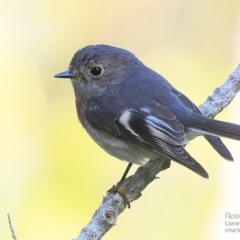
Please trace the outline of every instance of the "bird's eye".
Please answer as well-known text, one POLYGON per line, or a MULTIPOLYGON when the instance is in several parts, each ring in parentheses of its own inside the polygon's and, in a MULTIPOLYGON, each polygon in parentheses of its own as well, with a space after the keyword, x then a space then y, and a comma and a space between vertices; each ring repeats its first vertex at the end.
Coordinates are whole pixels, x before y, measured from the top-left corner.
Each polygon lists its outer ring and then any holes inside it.
POLYGON ((91 75, 95 77, 100 76, 102 72, 102 68, 100 67, 92 67, 90 70, 91 75))

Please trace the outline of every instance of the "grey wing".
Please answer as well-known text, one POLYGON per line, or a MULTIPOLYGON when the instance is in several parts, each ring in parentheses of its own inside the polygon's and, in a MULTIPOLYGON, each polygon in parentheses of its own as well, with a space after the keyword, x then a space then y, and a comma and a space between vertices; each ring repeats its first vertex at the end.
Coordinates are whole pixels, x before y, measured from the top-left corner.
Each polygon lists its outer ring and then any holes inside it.
POLYGON ((157 154, 163 155, 192 170, 203 177, 208 178, 208 174, 199 163, 192 158, 184 148, 186 144, 186 138, 184 130, 184 126, 176 119, 176 116, 161 105, 157 105, 156 107, 145 107, 138 109, 129 109, 124 111, 121 115, 117 121, 121 132, 124 132, 123 137, 128 141, 132 141, 153 152, 157 154))
MULTIPOLYGON (((219 137, 211 135, 204 135, 205 138, 211 145, 221 156, 227 160, 232 161, 233 161, 233 158, 231 154, 219 137)), ((173 88, 171 90, 179 99, 187 108, 194 112, 202 115, 202 114, 198 107, 184 95, 180 93, 180 92, 173 88)))

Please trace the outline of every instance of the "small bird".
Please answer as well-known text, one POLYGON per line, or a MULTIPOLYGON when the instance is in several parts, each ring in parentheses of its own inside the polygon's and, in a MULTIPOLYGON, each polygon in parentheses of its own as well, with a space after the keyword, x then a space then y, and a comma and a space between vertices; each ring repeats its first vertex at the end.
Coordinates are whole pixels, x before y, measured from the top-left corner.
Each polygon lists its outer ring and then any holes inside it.
POLYGON ((185 147, 189 140, 199 135, 203 135, 216 151, 224 158, 230 161, 234 161, 231 155, 218 136, 223 137, 240 140, 240 125, 216 120, 204 116, 195 104, 184 95, 174 88, 169 82, 156 72, 147 67, 130 52, 123 49, 106 45, 90 45, 76 52, 72 59, 68 70, 55 75, 56 78, 70 78, 74 89, 76 106, 78 117, 82 125, 95 142, 108 153, 117 158, 130 162, 122 180, 126 177, 127 172, 133 164, 142 165, 151 159, 157 159, 162 155, 184 166, 203 177, 208 179, 208 174, 204 169, 185 149, 185 147))

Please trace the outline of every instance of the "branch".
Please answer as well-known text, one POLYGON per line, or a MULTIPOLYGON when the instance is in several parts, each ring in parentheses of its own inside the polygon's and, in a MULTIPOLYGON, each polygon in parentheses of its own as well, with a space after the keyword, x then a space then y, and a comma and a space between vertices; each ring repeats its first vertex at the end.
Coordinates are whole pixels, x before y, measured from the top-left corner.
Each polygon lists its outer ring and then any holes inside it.
POLYGON ((17 240, 17 238, 12 224, 10 214, 7 214, 8 220, 9 225, 13 240, 17 240))
MULTIPOLYGON (((84 227, 79 235, 75 240, 97 240, 101 239, 104 234, 115 225, 118 217, 126 208, 123 198, 118 194, 109 193, 105 196, 101 205, 96 211, 93 216, 90 222, 84 227)), ((145 189, 147 185, 153 181, 158 173, 170 167, 170 161, 166 158, 162 157, 156 160, 151 160, 144 165, 138 168, 134 175, 131 176, 124 180, 123 187, 125 192, 128 200, 131 202, 137 199, 141 196, 141 192, 145 189)), ((230 75, 225 83, 220 87, 215 90, 212 95, 208 97, 204 104, 200 105, 200 110, 205 116, 213 118, 221 111, 232 101, 236 94, 240 89, 240 64, 235 71, 230 75)))
POLYGON ((199 107, 201 111, 204 115, 208 117, 213 118, 227 106, 234 98, 240 89, 240 63, 239 65, 235 71, 231 74, 230 75, 224 84, 220 87, 216 88, 212 95, 208 97, 206 101, 199 107))

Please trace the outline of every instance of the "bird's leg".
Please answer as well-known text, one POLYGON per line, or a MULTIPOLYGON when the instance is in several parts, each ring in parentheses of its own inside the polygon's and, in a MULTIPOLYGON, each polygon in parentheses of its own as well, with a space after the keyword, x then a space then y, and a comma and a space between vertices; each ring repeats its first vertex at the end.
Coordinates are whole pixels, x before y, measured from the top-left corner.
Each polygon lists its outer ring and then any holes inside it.
POLYGON ((124 181, 130 169, 133 164, 132 163, 128 163, 128 165, 124 172, 124 173, 121 179, 118 183, 118 185, 121 185, 124 181))
POLYGON ((119 182, 110 189, 109 188, 108 193, 119 193, 122 197, 128 208, 130 208, 130 203, 126 196, 125 192, 122 185, 130 169, 133 164, 131 163, 129 163, 127 167, 124 172, 124 173, 119 182))

